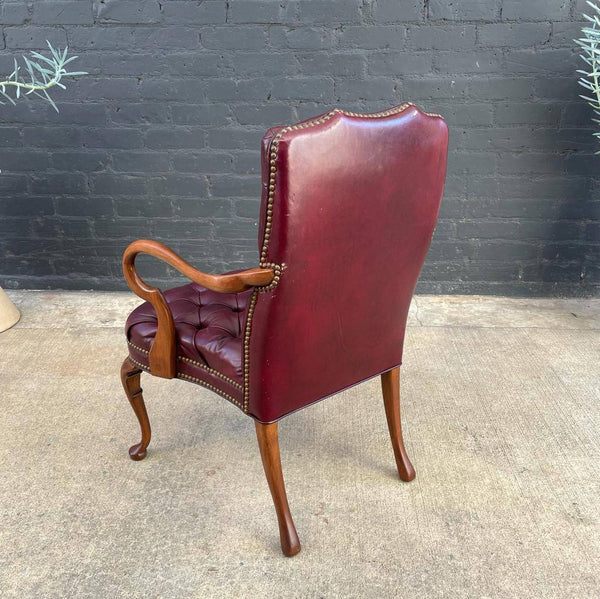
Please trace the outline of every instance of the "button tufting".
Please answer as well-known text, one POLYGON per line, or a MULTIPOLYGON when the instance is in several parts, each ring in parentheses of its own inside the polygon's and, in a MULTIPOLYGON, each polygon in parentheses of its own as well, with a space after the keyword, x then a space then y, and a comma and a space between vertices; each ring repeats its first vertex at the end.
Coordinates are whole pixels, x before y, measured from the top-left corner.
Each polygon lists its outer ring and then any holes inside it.
MULTIPOLYGON (((236 294, 224 294, 212 292, 195 284, 191 284, 165 291, 165 296, 173 314, 175 324, 179 356, 178 371, 183 369, 186 375, 203 379, 213 385, 223 385, 226 393, 236 393, 230 387, 241 390, 243 382, 242 345, 241 314, 247 311, 252 290, 236 294)), ((127 332, 130 346, 143 352, 137 358, 147 360, 145 352, 149 351, 156 332, 156 318, 152 305, 145 303, 132 312, 127 322, 127 332)))

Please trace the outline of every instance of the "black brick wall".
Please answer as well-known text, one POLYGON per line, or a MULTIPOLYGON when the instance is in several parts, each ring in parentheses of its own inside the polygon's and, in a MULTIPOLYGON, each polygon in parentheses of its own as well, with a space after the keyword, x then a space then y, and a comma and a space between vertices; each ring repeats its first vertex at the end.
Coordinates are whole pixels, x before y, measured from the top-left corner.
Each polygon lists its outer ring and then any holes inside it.
MULTIPOLYGON (((255 264, 259 184, 259 139, 268 126, 293 122, 338 106, 357 111, 379 110, 407 99, 445 116, 451 128, 451 146, 446 193, 435 237, 418 289, 422 292, 592 295, 599 286, 598 256, 600 188, 600 157, 594 156, 590 109, 578 97, 575 69, 582 67, 571 39, 579 36, 582 12, 589 9, 583 0, 277 0, 181 1, 177 0, 23 1, 0 1, 0 71, 9 74, 13 56, 31 49, 44 49, 46 39, 56 46, 68 45, 81 57, 76 67, 90 72, 54 95, 62 113, 37 100, 0 108, 0 283, 6 287, 123 289, 119 255, 130 240, 143 236, 163 240, 196 265, 213 273, 255 264)), ((157 262, 144 262, 144 272, 159 282, 172 282, 176 275, 157 262)))

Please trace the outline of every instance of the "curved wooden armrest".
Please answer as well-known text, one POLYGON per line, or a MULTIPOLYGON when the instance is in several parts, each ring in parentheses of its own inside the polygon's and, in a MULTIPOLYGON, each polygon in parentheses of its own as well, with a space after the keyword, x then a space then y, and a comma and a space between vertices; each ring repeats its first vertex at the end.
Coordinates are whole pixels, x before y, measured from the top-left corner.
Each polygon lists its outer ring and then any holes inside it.
POLYGON ((237 293, 255 286, 269 285, 274 277, 274 270, 265 268, 253 268, 239 272, 221 275, 210 275, 197 270, 162 243, 150 240, 141 239, 130 244, 124 252, 122 261, 124 275, 130 289, 140 297, 152 304, 158 318, 158 328, 149 353, 149 364, 152 374, 165 378, 174 378, 176 373, 176 353, 174 320, 167 302, 160 289, 148 285, 139 276, 135 268, 135 260, 138 254, 143 253, 153 256, 169 264, 192 281, 212 291, 224 293, 237 293))

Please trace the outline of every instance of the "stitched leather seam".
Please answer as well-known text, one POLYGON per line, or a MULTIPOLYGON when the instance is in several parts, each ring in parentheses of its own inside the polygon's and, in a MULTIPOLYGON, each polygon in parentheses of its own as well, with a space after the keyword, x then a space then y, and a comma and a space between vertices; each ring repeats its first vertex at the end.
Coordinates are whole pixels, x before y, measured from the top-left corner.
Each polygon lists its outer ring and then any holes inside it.
MULTIPOLYGON (((190 363, 197 366, 218 377, 226 381, 237 388, 241 390, 243 389, 242 385, 230 378, 216 370, 209 367, 199 362, 193 360, 186 357, 181 356, 177 356, 177 359, 186 362, 190 363)), ((128 342, 129 345, 144 354, 149 354, 149 351, 136 345, 129 341, 128 342)))
MULTIPOLYGON (((200 379, 188 375, 183 373, 177 373, 176 378, 190 381, 195 383, 201 386, 205 387, 222 396, 240 408, 242 408, 242 406, 235 398, 212 385, 200 379)), ((150 374, 152 374, 149 367, 141 363, 130 357, 129 358, 132 363, 150 374)))

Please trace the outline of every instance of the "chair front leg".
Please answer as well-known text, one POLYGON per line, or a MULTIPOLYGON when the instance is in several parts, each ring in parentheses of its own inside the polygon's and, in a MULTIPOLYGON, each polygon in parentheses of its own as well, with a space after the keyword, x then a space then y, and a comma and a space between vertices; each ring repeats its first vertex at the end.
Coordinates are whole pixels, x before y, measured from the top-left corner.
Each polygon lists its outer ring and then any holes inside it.
POLYGON ((121 367, 121 381, 129 401, 137 417, 140 424, 142 437, 140 443, 132 446, 129 450, 130 459, 137 461, 142 460, 146 455, 146 451, 151 439, 151 429, 140 385, 140 377, 142 370, 134 365, 127 357, 121 367))
POLYGON ((289 508, 281 466, 278 436, 278 423, 263 424, 255 420, 256 432, 264 469, 274 503, 279 525, 281 547, 285 556, 291 557, 297 554, 301 548, 299 540, 289 508))
POLYGON ((415 471, 409 459, 403 442, 400 411, 399 391, 400 367, 395 368, 380 375, 386 416, 399 476, 401 480, 408 482, 414 479, 416 475, 415 471))

